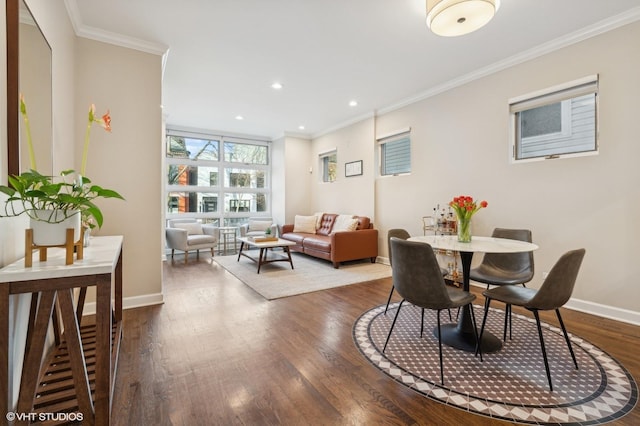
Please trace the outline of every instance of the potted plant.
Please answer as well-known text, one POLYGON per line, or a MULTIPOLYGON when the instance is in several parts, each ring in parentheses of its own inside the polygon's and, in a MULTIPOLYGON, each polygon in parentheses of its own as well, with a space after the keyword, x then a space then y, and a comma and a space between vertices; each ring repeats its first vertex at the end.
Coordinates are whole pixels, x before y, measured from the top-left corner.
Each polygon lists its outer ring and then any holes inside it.
POLYGON ((19 176, 8 176, 9 186, 0 185, 0 191, 8 196, 0 216, 9 217, 24 214, 29 216, 34 236, 34 244, 44 246, 65 244, 66 228, 74 228, 74 241, 79 240, 81 222, 92 223, 101 228, 104 219, 101 210, 93 201, 98 198, 114 198, 125 199, 117 192, 95 184, 84 174, 88 150, 90 131, 94 122, 100 125, 107 131, 111 132, 109 111, 99 119, 95 114, 95 105, 90 106, 83 153, 81 171, 67 170, 62 171, 59 177, 47 176, 37 173, 26 106, 22 95, 20 101, 20 111, 24 120, 30 159, 31 170, 22 172, 19 176), (50 228, 46 224, 56 224, 62 231, 50 235, 45 230, 50 228))

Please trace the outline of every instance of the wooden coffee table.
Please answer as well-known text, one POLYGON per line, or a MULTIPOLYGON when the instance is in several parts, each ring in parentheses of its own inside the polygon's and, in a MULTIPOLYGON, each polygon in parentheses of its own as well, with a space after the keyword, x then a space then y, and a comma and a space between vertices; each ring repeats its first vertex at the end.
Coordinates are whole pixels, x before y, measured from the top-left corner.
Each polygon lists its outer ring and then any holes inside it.
POLYGON ((288 261, 291 265, 291 269, 294 269, 289 247, 295 245, 295 243, 291 241, 280 239, 269 241, 257 241, 249 237, 242 237, 238 239, 241 243, 237 261, 239 261, 241 256, 246 257, 258 263, 257 273, 259 274, 262 265, 269 263, 284 261, 288 261), (258 258, 253 257, 246 253, 245 248, 250 248, 252 247, 258 248, 260 249, 258 258), (268 250, 281 247, 286 254, 286 256, 275 253, 275 255, 272 250, 272 258, 267 258, 268 250))

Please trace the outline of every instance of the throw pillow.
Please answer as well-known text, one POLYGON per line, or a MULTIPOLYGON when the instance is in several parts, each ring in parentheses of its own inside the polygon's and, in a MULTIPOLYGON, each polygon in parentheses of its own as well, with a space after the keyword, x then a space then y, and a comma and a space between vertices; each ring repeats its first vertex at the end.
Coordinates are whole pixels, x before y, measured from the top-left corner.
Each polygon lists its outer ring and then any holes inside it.
POLYGON ((316 234, 316 216, 304 216, 296 215, 294 221, 294 227, 293 232, 298 232, 316 234))
POLYGON ((176 228, 187 230, 187 234, 190 235, 203 235, 202 226, 200 223, 177 223, 173 225, 175 229, 176 228))
POLYGON ((353 217, 352 215, 338 215, 335 220, 332 230, 332 232, 349 231, 355 231, 358 223, 358 219, 353 217))
POLYGON ((272 224, 272 222, 267 220, 251 220, 250 218, 248 226, 248 231, 262 231, 262 232, 266 231, 266 229, 270 228, 272 224))
POLYGON ((314 215, 316 216, 316 229, 319 229, 321 226, 322 222, 322 218, 324 213, 320 212, 316 212, 314 215))

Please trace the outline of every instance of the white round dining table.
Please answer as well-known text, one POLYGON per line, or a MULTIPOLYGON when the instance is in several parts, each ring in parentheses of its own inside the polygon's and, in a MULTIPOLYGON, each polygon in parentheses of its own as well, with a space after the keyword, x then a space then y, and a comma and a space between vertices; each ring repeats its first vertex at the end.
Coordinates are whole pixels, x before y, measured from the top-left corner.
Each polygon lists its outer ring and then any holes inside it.
MULTIPOLYGON (((458 252, 460 256, 463 270, 463 289, 469 292, 469 276, 473 254, 477 252, 488 253, 512 253, 533 251, 539 248, 536 244, 517 240, 480 236, 472 236, 471 242, 459 242, 456 235, 428 235, 412 237, 407 240, 430 244, 432 248, 458 252)), ((450 346, 469 352, 476 352, 476 343, 469 304, 461 309, 457 323, 442 325, 442 342, 450 346)), ((496 352, 503 346, 500 339, 485 330, 482 337, 481 348, 484 353, 496 352)), ((433 331, 437 338, 437 326, 433 331)))

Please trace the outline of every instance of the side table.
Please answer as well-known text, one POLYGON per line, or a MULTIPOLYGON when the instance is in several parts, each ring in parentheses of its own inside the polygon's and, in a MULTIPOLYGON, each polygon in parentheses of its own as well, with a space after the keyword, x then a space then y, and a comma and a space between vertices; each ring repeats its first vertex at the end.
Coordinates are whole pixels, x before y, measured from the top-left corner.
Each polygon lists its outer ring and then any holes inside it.
POLYGON ((219 254, 225 255, 229 254, 228 249, 229 245, 231 249, 231 254, 236 254, 237 238, 237 233, 238 227, 227 226, 225 227, 219 227, 222 246, 223 249, 219 250, 219 254))
POLYGON ((17 419, 15 424, 26 424, 42 415, 54 413, 75 413, 76 419, 82 418, 81 424, 109 425, 111 421, 111 408, 122 330, 122 236, 93 237, 91 246, 85 249, 83 259, 65 266, 65 252, 59 248, 44 262, 35 262, 31 268, 25 268, 23 259, 0 269, 0 413, 14 412, 29 418, 17 419), (9 314, 9 295, 31 293, 31 309, 28 326, 17 408, 9 407, 9 355, 13 349, 10 345, 9 314), (91 286, 96 287, 96 306, 95 325, 80 325, 87 288, 91 286), (56 346, 43 363, 48 327, 52 320, 56 331, 58 309, 65 329, 61 337, 56 332, 56 346), (74 289, 79 289, 79 300, 74 308, 74 289))

